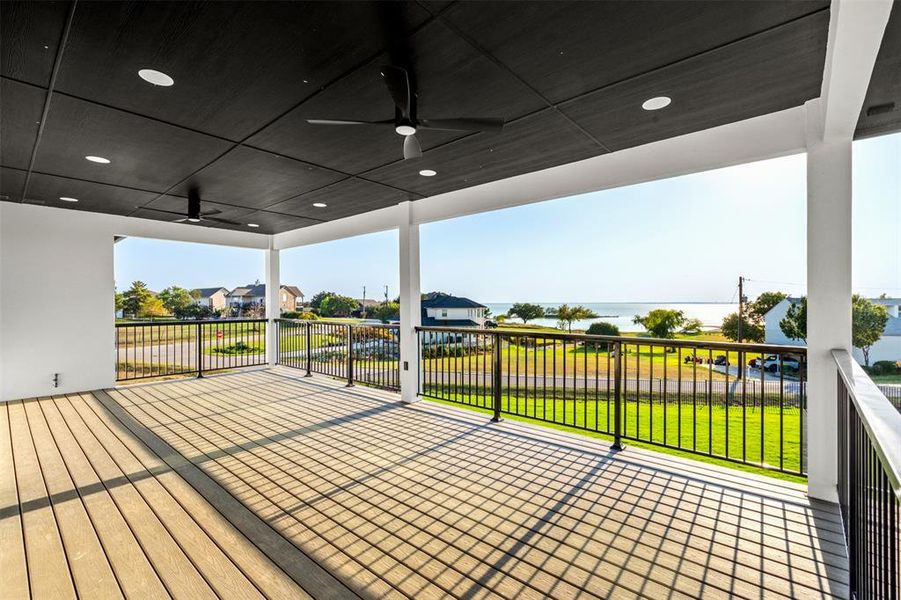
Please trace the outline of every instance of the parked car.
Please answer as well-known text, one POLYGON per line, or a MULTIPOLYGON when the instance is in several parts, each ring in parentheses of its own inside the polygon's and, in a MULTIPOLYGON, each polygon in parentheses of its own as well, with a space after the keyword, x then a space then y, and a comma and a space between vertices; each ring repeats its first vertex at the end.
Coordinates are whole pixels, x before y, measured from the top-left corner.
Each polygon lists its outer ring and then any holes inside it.
POLYGON ((797 358, 790 356, 783 356, 780 363, 780 357, 776 355, 768 355, 763 363, 763 367, 767 372, 774 373, 779 373, 780 365, 781 364, 784 371, 796 371, 800 369, 800 362, 797 358))
POLYGON ((726 356, 724 355, 719 355, 715 357, 713 365, 723 366, 727 366, 728 365, 728 361, 726 356))

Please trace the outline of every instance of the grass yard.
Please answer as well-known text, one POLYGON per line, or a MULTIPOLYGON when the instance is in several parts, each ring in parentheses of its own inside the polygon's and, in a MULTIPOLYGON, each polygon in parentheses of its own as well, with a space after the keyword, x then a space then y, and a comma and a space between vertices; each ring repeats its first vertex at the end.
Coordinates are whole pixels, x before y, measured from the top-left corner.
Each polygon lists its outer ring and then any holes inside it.
MULTIPOLYGON (((741 405, 732 404, 727 408, 721 399, 709 408, 700 397, 695 405, 683 398, 681 409, 676 402, 661 403, 657 398, 652 404, 644 398, 637 402, 633 398, 623 403, 624 438, 629 438, 628 443, 661 451, 793 481, 804 482, 804 477, 725 460, 727 456, 735 461, 744 459, 752 463, 763 463, 772 467, 779 467, 781 455, 784 470, 799 471, 801 445, 801 411, 793 407, 784 409, 781 427, 778 405, 767 405, 762 412, 759 407, 747 406, 743 412, 741 405), (712 456, 685 453, 677 448, 707 453, 712 456)), ((613 427, 613 403, 603 398, 596 400, 524 397, 505 394, 502 398, 503 416, 585 434, 611 440, 613 427)), ((487 394, 479 393, 451 395, 450 391, 427 387, 428 398, 489 413, 492 400, 487 394)))

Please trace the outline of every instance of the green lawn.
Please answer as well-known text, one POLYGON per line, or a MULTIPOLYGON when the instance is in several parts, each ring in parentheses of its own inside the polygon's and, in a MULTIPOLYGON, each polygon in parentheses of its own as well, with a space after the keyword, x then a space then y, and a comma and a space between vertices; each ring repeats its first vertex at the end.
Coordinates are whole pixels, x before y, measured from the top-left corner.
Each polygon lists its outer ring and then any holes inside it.
POLYGON ((896 374, 894 375, 872 375, 870 376, 873 381, 878 384, 901 384, 901 374, 896 374))
MULTIPOLYGON (((685 455, 691 458, 803 483, 803 477, 724 460, 727 455, 726 434, 728 430, 728 458, 741 461, 744 438, 745 461, 778 467, 781 454, 784 469, 796 472, 799 468, 801 441, 801 412, 796 408, 785 408, 782 423, 782 443, 780 449, 780 422, 778 406, 767 406, 762 413, 759 408, 748 405, 743 413, 741 405, 731 404, 727 409, 721 400, 709 408, 701 397, 693 407, 690 398, 683 398, 681 410, 676 402, 663 403, 656 399, 653 404, 644 399, 638 402, 633 399, 623 403, 624 437, 631 438, 628 443, 651 448, 663 452, 685 455), (704 456, 679 451, 676 447, 712 454, 704 456), (761 431, 763 431, 763 461, 761 461, 761 431)), ((503 416, 612 440, 613 413, 613 404, 605 399, 557 399, 514 396, 508 394, 502 397, 503 416)), ((450 392, 428 387, 429 398, 477 410, 490 414, 491 398, 478 390, 471 394, 452 396, 450 392)))

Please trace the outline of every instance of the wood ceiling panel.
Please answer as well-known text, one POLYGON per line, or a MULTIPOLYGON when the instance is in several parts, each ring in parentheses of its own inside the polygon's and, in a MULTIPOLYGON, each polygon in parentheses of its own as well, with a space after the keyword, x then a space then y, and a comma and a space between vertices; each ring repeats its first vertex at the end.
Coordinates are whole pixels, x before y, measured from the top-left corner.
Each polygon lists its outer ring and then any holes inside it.
POLYGON ((356 178, 349 178, 319 190, 313 191, 268 207, 272 211, 310 218, 329 220, 345 217, 398 204, 403 201, 419 199, 418 195, 356 178), (328 205, 324 208, 314 207, 312 203, 324 203, 328 205))
POLYGON ((2 168, 0 171, 0 201, 6 201, 17 202, 21 197, 26 176, 26 171, 24 171, 8 168, 2 168))
MULTIPOLYGON (((402 156, 403 139, 394 132, 392 127, 318 126, 306 123, 307 118, 333 118, 377 121, 394 118, 394 105, 379 73, 379 66, 392 59, 385 55, 372 64, 350 75, 302 105, 248 141, 250 145, 354 174, 382 165, 402 156)), ((410 70, 418 90, 419 117, 441 118, 462 116, 515 118, 540 108, 545 104, 514 77, 479 53, 441 24, 432 22, 412 37, 409 46, 410 70)), ((417 136, 424 150, 462 136, 457 132, 421 131, 417 136)))
POLYGON ((0 98, 2 98, 2 110, 0 110, 0 162, 4 166, 24 169, 28 168, 38 131, 46 92, 40 88, 4 79, 0 83, 0 98))
POLYGON ((256 208, 262 208, 299 194, 328 185, 344 177, 338 173, 289 158, 246 147, 238 147, 198 173, 187 182, 174 189, 172 193, 186 196, 190 185, 199 185, 203 199, 256 208))
POLYGON ((809 99, 819 96, 822 78, 829 13, 820 12, 804 19, 703 55, 559 105, 561 110, 596 136, 613 151, 636 146, 800 105, 809 99), (644 111, 640 105, 647 99, 656 96, 672 97, 672 104, 660 111, 644 111))
POLYGON ((70 2, 33 2, 3 2, 0 8, 0 64, 0 72, 3 76, 10 77, 43 86, 48 86, 63 29, 67 18, 70 2))
MULTIPOLYGON (((79 3, 58 84, 59 90, 234 140, 245 137, 311 95, 338 76, 383 49, 388 34, 379 25, 384 11, 377 2, 95 2, 79 3), (155 87, 138 78, 137 71, 147 67, 169 74, 176 84, 167 88, 155 87)), ((428 18, 427 11, 413 3, 403 3, 390 13, 392 33, 407 32, 428 18)))
POLYGON ((560 102, 635 75, 660 67, 757 32, 828 7, 828 0, 798 1, 746 1, 700 2, 694 1, 544 2, 459 2, 442 16, 554 102, 560 102))
POLYGON ((901 131, 901 3, 895 1, 877 58, 854 137, 864 137, 901 131), (882 107, 871 114, 866 114, 875 107, 882 107))
POLYGON ((54 95, 35 165, 37 171, 85 179, 110 184, 162 192, 210 162, 231 147, 228 142, 126 113, 60 95, 54 95), (111 159, 111 164, 97 164, 84 160, 86 155, 94 155, 111 159))
POLYGON ((61 208, 122 215, 128 215, 137 207, 153 198, 154 194, 120 187, 36 173, 32 173, 29 185, 26 202, 61 208), (59 197, 69 197, 78 199, 77 203, 61 201, 59 197))
POLYGON ((425 153, 422 159, 399 162, 367 173, 365 177, 428 196, 446 192, 575 161, 602 154, 603 150, 578 131, 569 121, 552 109, 531 115, 508 125, 501 134, 477 134, 425 153), (435 169, 439 174, 434 177, 419 176, 419 169, 435 169))
MULTIPOLYGON (((220 212, 212 216, 224 219, 236 221, 244 225, 244 217, 256 211, 252 209, 226 204, 217 203, 204 198, 201 205, 201 212, 216 210, 220 212)), ((141 205, 140 213, 151 212, 146 209, 154 209, 182 213, 187 213, 188 203, 187 197, 172 195, 166 195, 159 197, 150 197, 151 201, 141 205)), ((181 218, 174 215, 168 216, 164 214, 158 218, 173 221, 181 218)))
POLYGON ((248 230, 259 233, 268 234, 280 233, 321 223, 321 221, 307 218, 266 211, 258 211, 248 214, 245 218, 246 222, 259 224, 259 228, 248 230))

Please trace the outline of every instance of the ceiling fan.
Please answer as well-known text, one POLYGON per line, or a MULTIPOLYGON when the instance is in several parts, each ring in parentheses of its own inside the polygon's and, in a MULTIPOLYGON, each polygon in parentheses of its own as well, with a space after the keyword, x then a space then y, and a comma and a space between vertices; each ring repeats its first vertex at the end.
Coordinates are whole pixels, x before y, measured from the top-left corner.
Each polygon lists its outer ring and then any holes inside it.
POLYGON ((188 192, 188 209, 186 213, 157 209, 143 206, 143 210, 147 210, 162 213, 179 216, 180 218, 173 221, 178 223, 187 222, 194 223, 207 222, 212 222, 231 225, 243 225, 240 223, 225 219, 213 217, 212 215, 221 214, 220 210, 215 209, 207 211, 201 212, 201 201, 199 188, 195 187, 191 187, 188 192))
POLYGON ((398 135, 404 136, 403 149, 404 160, 422 157, 422 149, 415 135, 420 129, 427 130, 472 131, 500 132, 504 126, 504 118, 466 118, 422 119, 418 118, 416 101, 417 96, 411 84, 409 73, 402 67, 388 65, 382 67, 380 73, 395 104, 395 118, 391 120, 377 121, 344 120, 340 119, 307 119, 308 123, 316 125, 361 125, 387 127, 393 127, 398 135))

